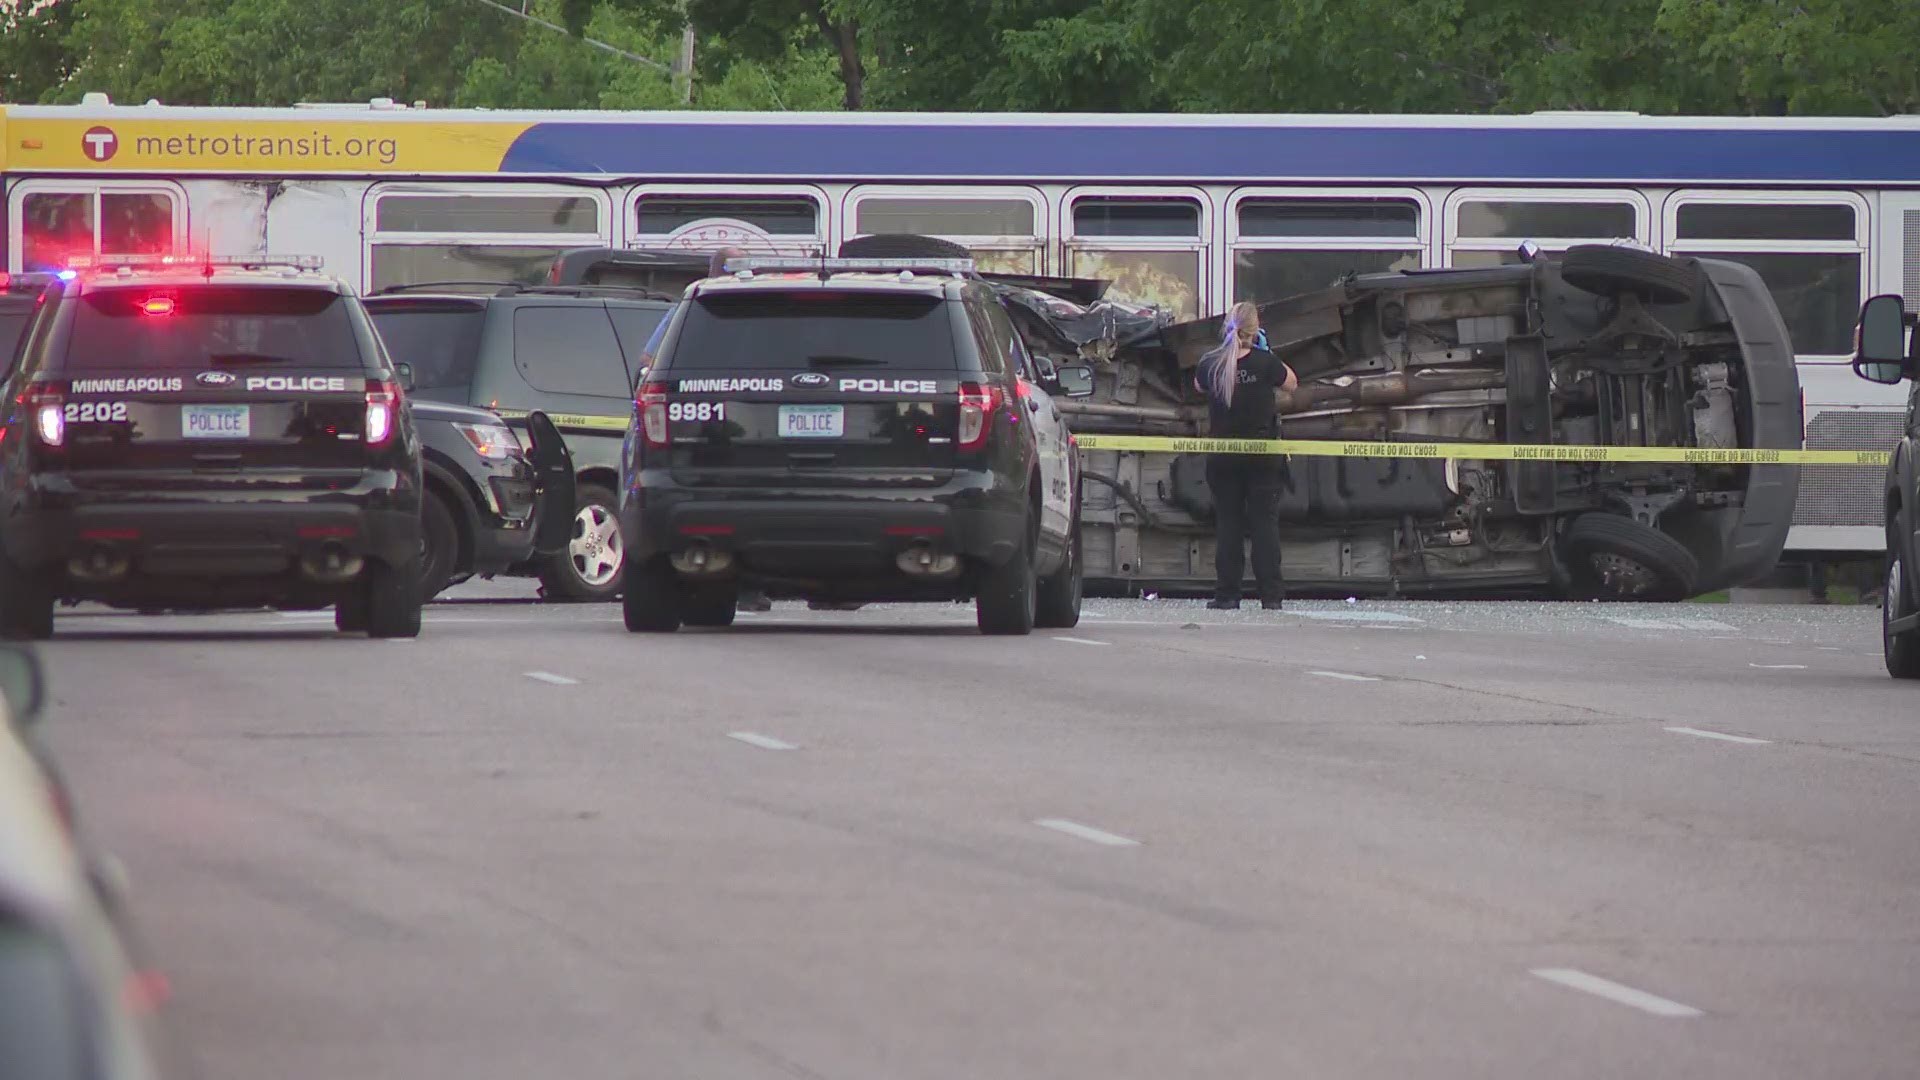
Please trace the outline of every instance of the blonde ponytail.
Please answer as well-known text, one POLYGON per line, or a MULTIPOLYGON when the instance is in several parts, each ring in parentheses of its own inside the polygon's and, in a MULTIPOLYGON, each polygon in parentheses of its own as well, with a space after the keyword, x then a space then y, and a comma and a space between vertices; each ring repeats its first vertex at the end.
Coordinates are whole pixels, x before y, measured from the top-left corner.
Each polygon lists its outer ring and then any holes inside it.
POLYGON ((1203 387, 1223 408, 1230 408, 1237 382, 1239 351, 1254 341, 1260 329, 1257 305, 1249 301, 1242 301, 1231 307, 1225 322, 1221 344, 1203 355, 1198 367, 1203 387))

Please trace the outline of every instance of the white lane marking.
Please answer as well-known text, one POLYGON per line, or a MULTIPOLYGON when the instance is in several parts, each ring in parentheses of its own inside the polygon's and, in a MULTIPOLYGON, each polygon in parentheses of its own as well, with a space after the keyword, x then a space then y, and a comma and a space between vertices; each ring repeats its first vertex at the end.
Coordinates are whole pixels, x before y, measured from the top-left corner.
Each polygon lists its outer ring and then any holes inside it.
POLYGON ((1107 646, 1112 644, 1108 642, 1069 636, 1055 635, 1052 640, 1071 643, 1093 646, 1107 646))
POLYGON ((1805 670, 1808 665, 1796 664, 1765 664, 1749 663, 1750 668, 1765 670, 1805 670))
POLYGON ((1054 830, 1101 845, 1118 847, 1129 846, 1138 846, 1138 841, 1119 835, 1064 819, 1041 819, 1034 822, 1038 826, 1054 830))
POLYGON ((728 737, 758 748, 769 750, 795 750, 798 746, 767 736, 745 731, 728 733, 728 737))
POLYGON ((524 673, 528 678, 554 685, 576 685, 578 680, 543 671, 531 671, 524 673))
POLYGON ((1679 726, 1670 726, 1663 729, 1669 732, 1710 739, 1753 745, 1766 745, 1772 742, 1769 740, 1733 735, 1689 727, 1679 726))
POLYGON ((1307 672, 1311 675, 1347 681, 1363 682, 1382 681, 1377 677, 1332 671, 1316 670, 1307 672))
POLYGON ((1669 1018, 1691 1018, 1703 1015, 1701 1010, 1575 969, 1563 968, 1542 968, 1529 971, 1535 976, 1556 984, 1595 995, 1658 1016, 1669 1018))
POLYGON ((1613 616, 1601 616, 1602 619, 1628 628, 1648 630, 1673 630, 1678 629, 1728 631, 1738 629, 1731 625, 1711 618, 1671 617, 1664 619, 1655 619, 1613 616))
POLYGON ((1287 614, 1309 619, 1385 623, 1422 623, 1421 619, 1397 613, 1372 611, 1339 611, 1288 611, 1287 614))
POLYGON ((332 619, 335 613, 331 609, 318 611, 278 611, 279 616, 286 619, 332 619))

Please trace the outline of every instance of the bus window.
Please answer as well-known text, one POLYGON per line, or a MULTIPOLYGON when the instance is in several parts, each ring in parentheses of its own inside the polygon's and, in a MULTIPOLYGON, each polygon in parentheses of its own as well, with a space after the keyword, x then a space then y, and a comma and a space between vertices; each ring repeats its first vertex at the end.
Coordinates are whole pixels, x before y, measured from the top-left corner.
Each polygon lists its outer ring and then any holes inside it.
POLYGON ((724 246, 738 247, 751 253, 797 255, 823 249, 824 241, 822 203, 816 196, 805 194, 767 194, 739 195, 718 193, 642 192, 634 199, 634 246, 712 250, 724 246))
POLYGON ((164 254, 172 251, 173 209, 171 197, 162 193, 105 191, 100 194, 100 251, 104 254, 164 254))
POLYGON ((1551 197, 1506 195, 1457 199, 1453 207, 1453 227, 1449 237, 1450 263, 1452 267, 1470 268, 1519 263, 1518 249, 1524 241, 1534 241, 1545 251, 1558 252, 1577 244, 1646 239, 1643 208, 1637 199, 1570 195, 1551 197))
POLYGON ((1233 299, 1265 302, 1326 287, 1345 274, 1420 268, 1422 264, 1421 205, 1411 198, 1363 197, 1245 198, 1236 204, 1231 286, 1233 299))
POLYGON ((174 195, 165 191, 108 186, 83 190, 29 190, 18 197, 20 269, 26 272, 50 272, 64 269, 71 257, 101 254, 166 254, 175 250, 176 204, 174 195))
POLYGON ((555 256, 569 249, 607 245, 610 241, 604 195, 563 188, 534 191, 485 187, 467 191, 391 189, 374 193, 368 231, 368 286, 375 291, 395 285, 448 281, 493 281, 542 284, 555 256))
POLYGON ((1669 251, 1676 255, 1718 258, 1745 263, 1761 274, 1787 324, 1795 352, 1802 356, 1842 356, 1851 353, 1854 324, 1863 298, 1865 244, 1863 214, 1851 203, 1732 198, 1714 202, 1684 194, 1677 196, 1669 251))
POLYGON ((1022 194, 949 195, 940 193, 886 191, 881 193, 870 190, 853 195, 852 226, 848 235, 915 234, 939 237, 968 247, 979 271, 1024 274, 1040 274, 1043 233, 1038 199, 1022 194))
POLYGON ((22 200, 22 270, 29 272, 54 272, 65 268, 70 257, 95 253, 95 197, 90 193, 48 192, 31 192, 22 200))
POLYGON ((1200 201, 1189 197, 1099 196, 1083 196, 1073 200, 1065 270, 1068 276, 1111 280, 1108 296, 1118 300, 1161 307, 1183 320, 1201 315, 1202 287, 1201 267, 1206 235, 1200 201))

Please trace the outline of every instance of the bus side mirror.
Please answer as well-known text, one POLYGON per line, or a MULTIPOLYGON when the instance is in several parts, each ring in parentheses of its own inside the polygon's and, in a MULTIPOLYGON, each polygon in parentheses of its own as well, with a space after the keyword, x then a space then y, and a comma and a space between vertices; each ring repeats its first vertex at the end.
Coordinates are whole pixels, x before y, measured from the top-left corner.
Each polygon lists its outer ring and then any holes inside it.
POLYGON ((1914 364, 1906 343, 1907 318, 1901 295, 1886 294, 1873 297, 1864 304, 1856 331, 1856 351, 1851 367, 1860 378, 1891 386, 1914 374, 1914 364))

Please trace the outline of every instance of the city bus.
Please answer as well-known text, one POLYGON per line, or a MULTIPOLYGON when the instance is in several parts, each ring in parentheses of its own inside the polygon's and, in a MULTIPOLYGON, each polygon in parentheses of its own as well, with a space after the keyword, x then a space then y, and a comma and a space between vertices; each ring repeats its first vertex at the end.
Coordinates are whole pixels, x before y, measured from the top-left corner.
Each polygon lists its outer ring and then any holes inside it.
MULTIPOLYGON (((1239 298, 1266 300, 1323 287, 1346 272, 1491 265, 1515 261, 1523 241, 1552 252, 1586 242, 1628 241, 1661 253, 1735 258, 1760 272, 1787 322, 1797 355, 1808 448, 1880 450, 1902 434, 1903 391, 1857 380, 1848 369, 1856 313, 1866 296, 1893 291, 1920 305, 1920 118, 1715 118, 1584 112, 1497 116, 535 112, 438 109, 389 101, 244 109, 117 104, 95 93, 76 106, 6 106, 0 116, 8 272, 56 271, 73 254, 176 252, 321 254, 329 271, 367 292, 432 280, 540 282, 559 253, 586 248, 742 248, 753 254, 833 253, 847 237, 914 232, 967 245, 984 271, 1111 280, 1110 297, 1164 306, 1179 320, 1218 314, 1239 298)), ((1871 556, 1884 549, 1884 510, 1875 470, 1807 465, 1787 545, 1788 557, 1871 556)))

